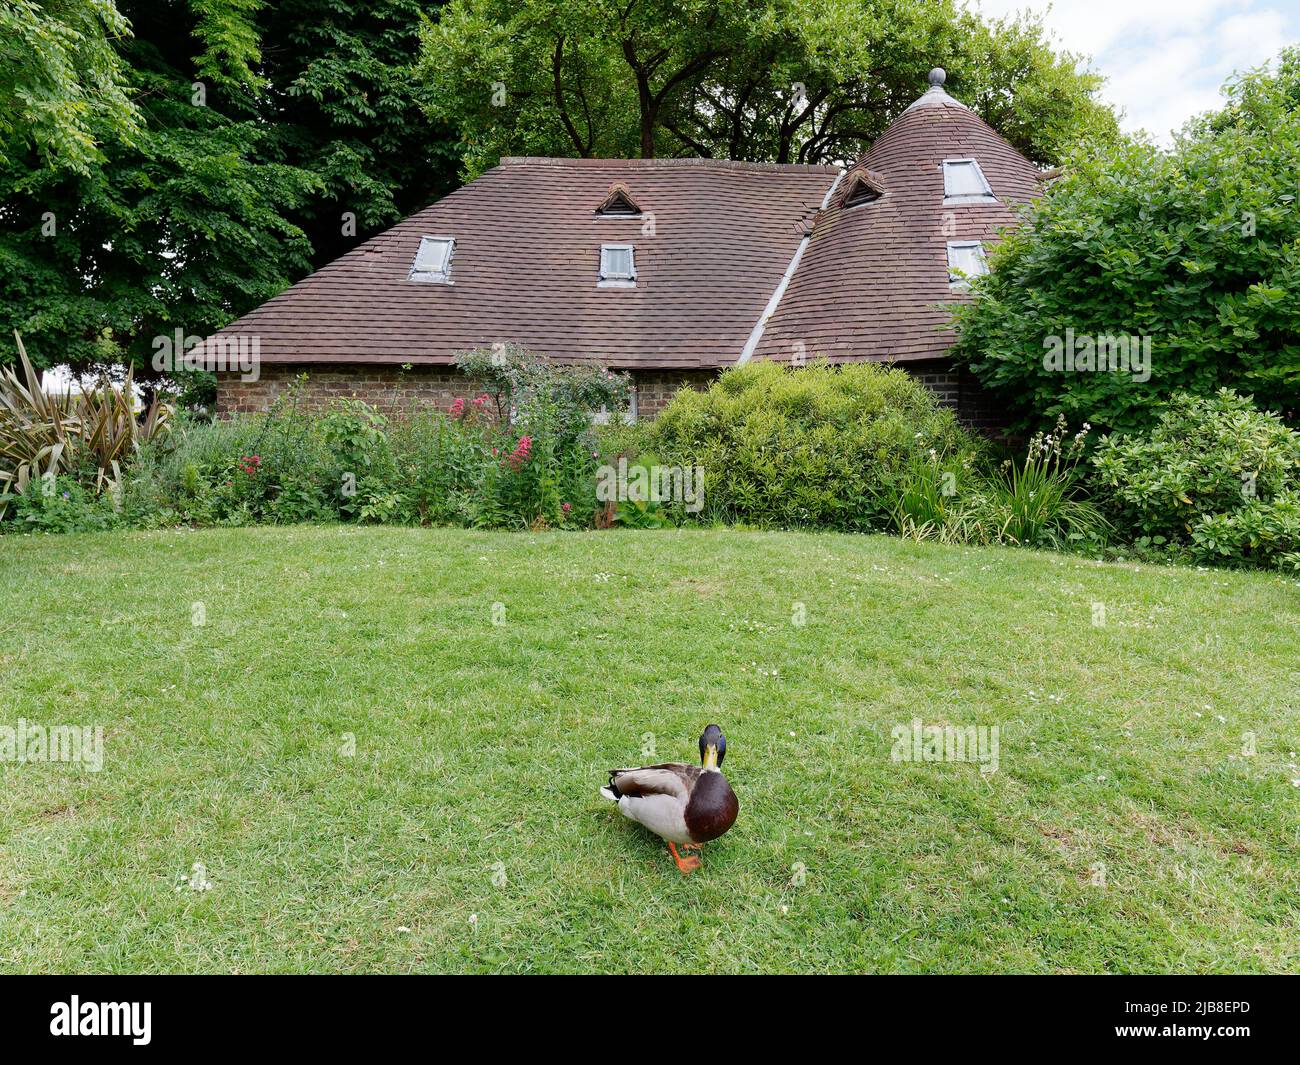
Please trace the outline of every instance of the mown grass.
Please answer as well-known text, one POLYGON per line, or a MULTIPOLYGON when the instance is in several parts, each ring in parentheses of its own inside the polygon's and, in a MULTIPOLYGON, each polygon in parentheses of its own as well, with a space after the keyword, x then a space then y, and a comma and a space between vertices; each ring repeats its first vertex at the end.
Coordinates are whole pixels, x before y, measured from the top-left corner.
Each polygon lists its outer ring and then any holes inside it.
POLYGON ((105 767, 0 763, 0 967, 7 971, 908 971, 979 972, 1296 971, 1300 963, 1300 588, 1277 576, 1125 566, 1023 551, 939 547, 880 537, 711 531, 525 535, 393 528, 307 527, 0 540, 0 720, 104 725, 105 767), (699 730, 712 719, 727 730, 727 770, 743 806, 735 829, 705 849, 703 870, 681 878, 660 843, 597 796, 605 767, 639 762, 647 733, 661 758, 693 758, 699 730), (891 761, 892 727, 912 721, 1000 727, 1000 767, 891 761), (192 863, 203 862, 212 890, 189 890, 192 863))

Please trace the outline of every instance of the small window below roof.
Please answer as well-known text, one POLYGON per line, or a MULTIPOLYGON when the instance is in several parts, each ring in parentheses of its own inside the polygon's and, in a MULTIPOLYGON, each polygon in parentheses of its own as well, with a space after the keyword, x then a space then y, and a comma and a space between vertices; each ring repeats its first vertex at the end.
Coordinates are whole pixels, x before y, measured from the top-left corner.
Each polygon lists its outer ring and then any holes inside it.
POLYGON ((417 252, 408 279, 412 281, 431 283, 450 283, 450 264, 455 242, 454 238, 423 236, 417 252))
POLYGON ((602 287, 635 287, 636 272, 634 258, 634 246, 625 244, 603 244, 601 247, 598 285, 602 287))
POLYGON ((942 164, 944 177, 945 204, 978 203, 998 203, 976 159, 970 158, 944 159, 942 164))
POLYGON ((978 241, 965 241, 963 242, 948 242, 947 247, 948 266, 950 283, 953 287, 965 289, 969 287, 969 278, 988 274, 988 266, 982 243, 978 241))

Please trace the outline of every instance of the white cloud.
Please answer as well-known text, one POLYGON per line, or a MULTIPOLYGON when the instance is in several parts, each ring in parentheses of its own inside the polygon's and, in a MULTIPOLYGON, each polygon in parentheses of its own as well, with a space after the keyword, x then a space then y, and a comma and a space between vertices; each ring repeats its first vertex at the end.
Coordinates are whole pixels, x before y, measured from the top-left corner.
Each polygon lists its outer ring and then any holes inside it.
POLYGON ((1292 0, 1056 0, 1051 6, 1032 0, 971 0, 970 5, 988 17, 1003 17, 1027 8, 1041 12, 1058 48, 1091 56, 1091 68, 1108 78, 1102 96, 1125 111, 1124 127, 1132 131, 1146 129, 1163 142, 1193 114, 1220 106, 1219 88, 1233 73, 1263 65, 1288 43, 1300 42, 1300 11, 1292 0))

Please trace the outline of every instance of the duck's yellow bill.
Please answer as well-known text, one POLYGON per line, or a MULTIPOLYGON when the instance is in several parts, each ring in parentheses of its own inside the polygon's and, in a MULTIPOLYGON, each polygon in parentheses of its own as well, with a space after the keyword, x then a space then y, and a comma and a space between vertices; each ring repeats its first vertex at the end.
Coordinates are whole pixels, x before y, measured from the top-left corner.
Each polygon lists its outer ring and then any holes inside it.
POLYGON ((703 768, 708 769, 716 769, 718 766, 718 749, 716 745, 709 744, 706 748, 703 761, 703 768))

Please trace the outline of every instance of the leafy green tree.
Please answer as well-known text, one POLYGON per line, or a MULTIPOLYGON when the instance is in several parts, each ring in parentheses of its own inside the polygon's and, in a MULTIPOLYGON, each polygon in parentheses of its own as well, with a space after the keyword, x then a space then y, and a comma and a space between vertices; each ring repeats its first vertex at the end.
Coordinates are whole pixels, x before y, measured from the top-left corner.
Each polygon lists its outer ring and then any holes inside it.
POLYGON ((289 215, 311 241, 313 267, 325 264, 368 236, 438 198, 454 187, 459 154, 456 138, 448 128, 427 116, 432 102, 431 88, 413 77, 422 18, 439 7, 441 0, 283 0, 267 7, 258 20, 264 55, 260 69, 268 84, 266 109, 274 157, 312 172, 322 183, 322 189, 289 215))
MULTIPOLYGON (((39 137, 29 121, 0 143, 0 330, 20 329, 37 364, 67 363, 77 368, 128 358, 149 379, 154 336, 205 335, 451 186, 456 164, 450 137, 425 114, 425 90, 408 76, 418 48, 419 17, 436 5, 422 0, 296 0, 264 5, 257 0, 118 0, 111 53, 138 120, 130 129, 99 119, 87 126, 90 154, 68 156, 57 139, 39 137)), ((9 345, 0 344, 0 363, 14 358, 9 345)), ((96 77, 94 66, 84 67, 83 81, 96 77)))
POLYGON ((1101 78, 1075 70, 1077 57, 1053 52, 1035 18, 986 23, 947 0, 929 4, 911 0, 623 0, 450 0, 438 23, 426 22, 419 75, 433 88, 433 112, 460 130, 465 143, 465 172, 475 175, 505 154, 686 156, 810 163, 855 159, 924 87, 926 71, 938 63, 949 70, 949 86, 1033 159, 1051 162, 1080 135, 1114 136, 1115 116, 1095 98, 1101 78))
POLYGON ((138 133, 138 114, 129 98, 121 60, 109 40, 129 33, 127 22, 112 0, 0 0, 0 165, 23 148, 35 148, 54 165, 85 175, 102 157, 97 144, 109 134, 128 141, 138 133))
POLYGON ((1277 74, 1255 73, 1228 86, 1226 109, 1193 121, 1168 152, 1142 140, 1078 150, 1023 227, 1006 239, 991 255, 992 273, 976 282, 976 301, 958 311, 959 341, 955 350, 982 382, 1006 398, 1024 425, 1043 424, 1062 414, 1072 422, 1131 431, 1151 424, 1163 401, 1179 390, 1208 397, 1224 386, 1255 396, 1260 405, 1296 414, 1300 401, 1300 114, 1296 89, 1296 54, 1291 52, 1277 74), (1150 344, 1149 378, 1132 355, 1098 367, 1105 337, 1150 344), (1074 359, 1058 358, 1063 341, 1072 341, 1074 359))
POLYGON ((301 230, 286 216, 321 185, 310 171, 266 159, 267 127, 238 108, 220 86, 244 95, 251 82, 235 70, 210 87, 194 79, 195 68, 215 69, 203 54, 192 64, 196 41, 170 10, 141 4, 138 11, 124 4, 138 35, 117 44, 143 122, 130 140, 108 133, 97 149, 101 160, 82 170, 41 166, 47 156, 33 145, 0 169, 0 312, 6 336, 13 327, 27 336, 27 348, 39 365, 66 363, 78 368, 127 358, 151 378, 152 339, 160 335, 200 336, 275 293, 310 268, 310 247, 301 230))

